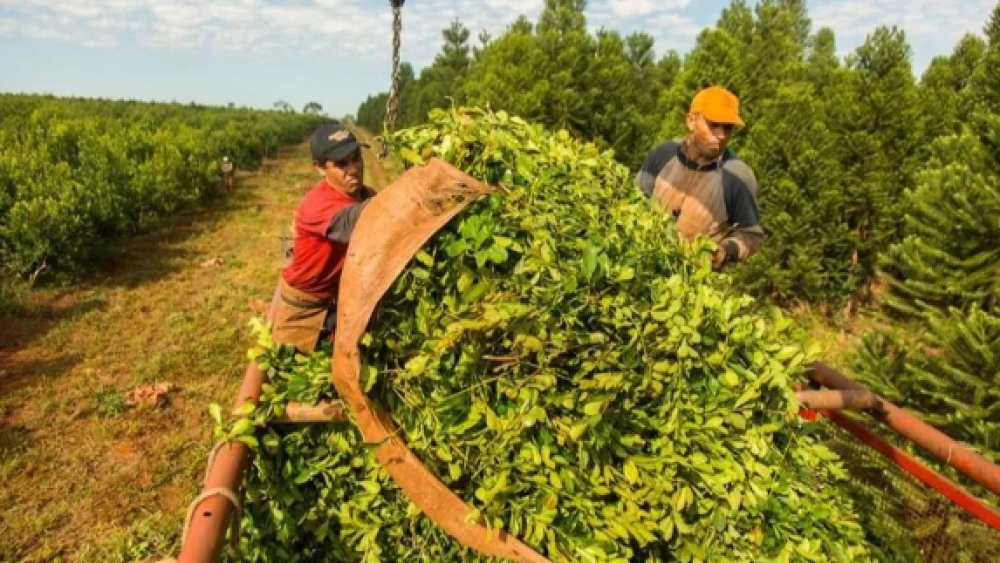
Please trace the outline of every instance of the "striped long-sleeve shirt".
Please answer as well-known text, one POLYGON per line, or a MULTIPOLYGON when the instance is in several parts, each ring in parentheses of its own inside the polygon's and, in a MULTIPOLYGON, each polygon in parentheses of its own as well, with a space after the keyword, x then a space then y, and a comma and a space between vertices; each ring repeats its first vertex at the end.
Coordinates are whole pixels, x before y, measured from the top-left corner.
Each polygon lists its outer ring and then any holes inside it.
POLYGON ((700 234, 704 234, 725 248, 727 241, 734 241, 739 252, 731 258, 745 260, 762 247, 765 235, 760 224, 757 197, 758 185, 752 169, 727 149, 719 160, 701 165, 687 158, 682 147, 683 141, 673 140, 656 147, 646 159, 636 178, 641 191, 657 202, 662 210, 676 217, 676 229, 684 238, 692 239, 700 234))

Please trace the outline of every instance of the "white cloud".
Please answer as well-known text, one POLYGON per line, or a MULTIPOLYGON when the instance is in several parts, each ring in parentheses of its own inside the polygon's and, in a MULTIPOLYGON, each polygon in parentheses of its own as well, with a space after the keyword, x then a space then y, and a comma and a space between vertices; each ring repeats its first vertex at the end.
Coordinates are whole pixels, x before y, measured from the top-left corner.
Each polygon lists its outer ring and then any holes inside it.
POLYGON ((681 10, 689 4, 691 0, 607 0, 607 4, 615 15, 624 18, 630 18, 640 16, 644 16, 660 12, 681 10))
MULTIPOLYGON (((265 56, 275 53, 327 53, 330 60, 360 58, 383 70, 390 58, 391 13, 385 0, 299 0, 284 2, 269 0, 0 0, 0 35, 20 34, 39 39, 66 41, 82 45, 105 48, 135 43, 150 49, 185 50, 208 54, 213 52, 265 56)), ((996 0, 945 1, 931 0, 815 0, 809 5, 814 27, 829 26, 835 30, 843 54, 855 48, 878 24, 897 25, 904 29, 917 54, 915 63, 950 51, 959 38, 967 32, 979 33, 996 0)), ((431 62, 442 44, 441 30, 457 17, 470 29, 472 45, 483 29, 496 38, 521 13, 535 20, 544 7, 544 0, 481 0, 476 3, 459 0, 420 0, 407 3, 403 10, 402 58, 420 68, 431 62)), ((724 1, 711 8, 690 0, 590 0, 587 12, 589 26, 629 32, 642 30, 654 36, 659 54, 671 48, 685 53, 703 26, 713 24, 724 1)))
POLYGON ((966 0, 962 2, 933 0, 882 0, 878 2, 859 0, 829 0, 811 5, 810 13, 814 28, 829 27, 834 30, 842 53, 846 53, 852 50, 880 25, 897 26, 905 31, 908 41, 915 51, 915 67, 919 72, 931 56, 949 53, 961 37, 967 33, 981 34, 986 19, 996 5, 996 0, 966 0))
POLYGON ((692 47, 695 39, 704 27, 685 15, 667 13, 657 16, 654 20, 655 24, 654 28, 657 32, 654 36, 658 49, 661 54, 669 50, 673 50, 683 53, 692 47))
POLYGON ((712 14, 712 20, 708 22, 698 22, 688 13, 695 10, 683 10, 689 4, 688 0, 605 0, 588 4, 588 18, 592 26, 619 31, 624 34, 636 31, 648 33, 655 39, 655 50, 659 56, 672 49, 684 53, 693 46, 695 37, 707 25, 712 25, 717 14, 712 14), (624 13, 633 13, 630 17, 623 16, 624 13))
POLYGON ((84 46, 92 48, 109 48, 117 46, 118 42, 117 38, 111 35, 102 35, 90 38, 83 41, 84 46))
POLYGON ((488 7, 501 13, 497 14, 502 17, 506 14, 512 21, 517 15, 536 12, 540 12, 544 4, 543 0, 485 0, 484 4, 488 7))
POLYGON ((19 31, 28 36, 36 39, 65 41, 70 39, 66 36, 48 26, 31 23, 23 26, 24 27, 19 26, 19 31))
POLYGON ((177 2, 160 5, 152 6, 151 10, 154 16, 159 22, 188 27, 201 25, 211 18, 205 12, 194 5, 177 2))
POLYGON ((344 57, 373 53, 369 44, 372 28, 383 28, 388 32, 389 8, 380 5, 376 8, 371 0, 316 0, 284 5, 259 0, 0 0, 0 8, 9 13, 13 26, 4 26, 3 32, 20 31, 23 35, 43 39, 62 39, 93 47, 109 47, 128 40, 151 49, 209 51, 259 55, 270 53, 279 48, 285 51, 323 49, 344 57))

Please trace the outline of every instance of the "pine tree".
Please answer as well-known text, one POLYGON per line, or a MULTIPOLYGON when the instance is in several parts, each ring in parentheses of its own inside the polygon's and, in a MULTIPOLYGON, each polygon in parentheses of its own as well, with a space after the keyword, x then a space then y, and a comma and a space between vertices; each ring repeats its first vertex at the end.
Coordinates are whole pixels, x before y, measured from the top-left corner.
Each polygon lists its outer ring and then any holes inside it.
POLYGON ((487 30, 482 30, 478 36, 479 44, 472 48, 473 55, 473 59, 472 63, 475 64, 479 62, 483 51, 493 40, 492 36, 487 30))
POLYGON ((779 87, 799 80, 808 37, 810 23, 800 2, 795 0, 764 0, 755 7, 756 16, 750 43, 743 57, 743 68, 741 72, 745 83, 740 100, 745 107, 749 127, 752 127, 757 103, 772 98, 779 87))
POLYGON ((806 49, 810 47, 811 38, 810 34, 811 30, 811 21, 809 17, 805 0, 777 0, 778 5, 791 20, 793 35, 800 46, 806 49))
POLYGON ((545 7, 539 18, 536 35, 538 45, 544 55, 544 64, 536 70, 538 79, 548 81, 550 87, 543 102, 544 106, 545 124, 553 128, 563 128, 583 136, 593 136, 593 129, 588 121, 588 114, 591 109, 589 95, 593 81, 588 75, 592 58, 596 56, 596 41, 587 32, 584 11, 586 0, 545 0, 545 7))
POLYGON ((969 34, 961 40, 950 57, 935 57, 921 79, 919 100, 926 124, 924 137, 931 140, 943 135, 959 133, 961 124, 968 121, 971 112, 969 87, 971 79, 979 64, 986 49, 986 43, 979 37, 969 34))
POLYGON ((837 71, 841 68, 840 60, 837 55, 835 33, 829 28, 821 28, 811 40, 807 55, 804 73, 804 80, 813 85, 818 95, 825 96, 830 86, 837 82, 837 71))
POLYGON ((601 31, 597 33, 596 52, 587 72, 587 78, 590 83, 584 103, 592 109, 589 118, 582 125, 592 132, 592 136, 630 157, 643 147, 636 145, 643 133, 643 110, 653 109, 643 102, 642 95, 649 90, 632 88, 637 82, 637 75, 652 69, 652 38, 648 36, 632 36, 633 50, 629 53, 629 47, 617 32, 601 31))
POLYGON ((928 325, 929 333, 924 341, 929 351, 910 363, 908 373, 924 412, 928 412, 930 421, 944 428, 957 438, 992 451, 990 457, 997 458, 1000 451, 1000 316, 974 307, 967 313, 952 308, 946 315, 933 315, 928 325))
POLYGON ((1000 2, 994 9, 984 29, 984 33, 988 44, 987 50, 972 79, 977 95, 975 99, 977 110, 994 111, 1000 106, 1000 74, 996 70, 1000 61, 1000 2))
POLYGON ((844 187, 846 196, 845 206, 840 215, 854 234, 854 253, 851 260, 860 267, 865 280, 873 274, 878 254, 898 239, 904 213, 901 206, 904 192, 913 187, 922 125, 917 98, 917 91, 910 64, 911 50, 902 31, 895 28, 880 27, 848 58, 847 65, 849 71, 830 97, 831 122, 841 140, 838 156, 846 174, 844 187))
POLYGON ((1000 461, 1000 316, 973 306, 967 313, 955 308, 927 315, 915 341, 905 341, 881 332, 866 336, 853 366, 857 377, 874 388, 884 397, 895 404, 918 413, 920 417, 955 439, 968 443, 994 462, 1000 461))
POLYGON ((1000 108, 1000 74, 997 70, 1000 66, 1000 2, 991 14, 984 31, 988 42, 988 47, 972 77, 970 87, 971 120, 983 143, 996 163, 1000 164, 1000 108))
POLYGON ((1000 6, 987 26, 988 48, 983 52, 981 42, 967 37, 959 45, 950 59, 938 59, 925 74, 922 86, 925 95, 934 97, 942 106, 934 116, 959 129, 932 142, 925 167, 918 175, 918 187, 907 195, 905 206, 907 211, 902 241, 891 248, 882 262, 882 276, 889 288, 881 303, 886 313, 909 320, 908 341, 902 344, 880 336, 878 343, 863 350, 857 362, 860 375, 881 392, 890 394, 953 437, 969 442, 994 459, 1000 458, 1000 286, 1000 186, 994 140, 998 122, 997 107, 988 105, 998 94, 993 56, 997 56, 1000 6), (964 117, 968 111, 969 127, 955 123, 964 117), (876 355, 895 358, 888 363, 876 355))
POLYGON ((745 0, 732 0, 731 4, 722 11, 716 25, 717 29, 725 32, 732 38, 742 45, 749 47, 753 39, 754 27, 754 18, 753 11, 750 9, 745 0))
POLYGON ((902 242, 892 247, 883 261, 885 271, 883 275, 890 288, 883 305, 893 314, 923 318, 929 313, 941 313, 951 307, 963 309, 974 306, 992 310, 1000 297, 1000 278, 996 275, 1000 262, 1000 182, 991 168, 991 158, 975 136, 966 131, 962 134, 939 138, 934 144, 930 166, 921 173, 919 187, 908 196, 906 220, 902 242))
POLYGON ((415 101, 416 96, 419 92, 419 87, 412 64, 408 62, 401 62, 399 70, 399 81, 398 85, 399 91, 399 105, 397 119, 395 124, 397 128, 406 128, 420 123, 427 116, 420 116, 415 101))
MULTIPOLYGON (((1000 180, 996 173, 997 160, 990 138, 992 125, 998 122, 997 109, 983 106, 982 101, 994 98, 993 82, 984 71, 993 52, 1000 50, 1000 37, 992 38, 985 52, 977 58, 981 45, 969 37, 962 41, 946 66, 932 67, 925 78, 926 89, 932 89, 940 94, 953 93, 969 101, 971 126, 938 139, 931 144, 926 166, 919 176, 920 184, 906 199, 907 211, 902 242, 892 247, 882 262, 883 275, 890 289, 884 300, 885 309, 896 315, 920 318, 943 314, 950 309, 968 310, 975 307, 992 313, 1000 296, 1000 280, 996 274, 1000 261, 1000 180), (966 70, 974 68, 968 83, 966 70)), ((943 109, 961 118, 962 103, 943 109)), ((1000 5, 986 31, 1000 19, 1000 5)))
POLYGON ((463 88, 467 103, 478 106, 491 107, 496 110, 504 110, 532 121, 547 123, 544 100, 548 97, 551 86, 544 78, 543 70, 546 66, 545 55, 535 37, 534 25, 522 15, 499 37, 484 47, 477 63, 471 69, 463 88))
POLYGON ((762 181, 760 202, 762 221, 769 238, 758 256, 736 270, 740 286, 761 294, 784 300, 829 301, 849 294, 862 274, 851 264, 852 236, 845 222, 834 220, 844 206, 843 173, 836 158, 837 137, 828 127, 824 118, 825 104, 811 83, 800 82, 780 87, 773 97, 761 103, 757 109, 758 120, 741 153, 762 181))
POLYGON ((431 65, 422 71, 416 85, 410 95, 415 108, 408 111, 412 124, 423 123, 432 109, 447 107, 453 103, 460 104, 464 102, 463 85, 469 72, 471 63, 471 49, 468 43, 471 32, 457 19, 441 32, 444 42, 441 53, 437 55, 431 65))
POLYGON ((356 119, 357 124, 373 132, 381 132, 383 128, 384 115, 386 104, 388 100, 388 92, 383 92, 376 95, 369 95, 363 103, 359 106, 356 119))
POLYGON ((616 32, 600 31, 596 35, 597 49, 587 72, 588 92, 586 103, 590 109, 585 125, 593 137, 613 147, 619 159, 637 168, 655 141, 659 123, 658 93, 669 85, 671 78, 662 72, 669 69, 657 67, 653 53, 654 39, 647 34, 633 32, 623 40, 616 32))

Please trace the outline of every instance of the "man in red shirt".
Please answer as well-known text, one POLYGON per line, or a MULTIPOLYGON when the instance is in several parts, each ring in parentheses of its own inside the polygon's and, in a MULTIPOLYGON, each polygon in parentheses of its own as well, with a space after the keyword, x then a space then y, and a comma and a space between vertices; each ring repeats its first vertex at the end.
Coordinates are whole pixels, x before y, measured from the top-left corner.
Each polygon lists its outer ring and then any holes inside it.
POLYGON ((317 129, 311 137, 310 146, 314 165, 323 177, 303 198, 294 214, 294 245, 291 259, 281 272, 280 295, 275 312, 273 334, 276 342, 295 345, 302 353, 312 352, 319 340, 332 334, 336 319, 336 300, 349 241, 360 214, 375 192, 363 184, 364 170, 361 148, 369 146, 359 142, 347 128, 339 124, 327 124, 317 129))

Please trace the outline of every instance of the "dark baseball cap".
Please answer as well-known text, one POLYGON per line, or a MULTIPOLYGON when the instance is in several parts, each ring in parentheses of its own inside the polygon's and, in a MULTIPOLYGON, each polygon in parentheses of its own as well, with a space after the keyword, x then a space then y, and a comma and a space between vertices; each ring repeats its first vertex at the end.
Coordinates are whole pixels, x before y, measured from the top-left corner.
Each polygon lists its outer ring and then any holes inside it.
POLYGON ((369 148, 367 144, 359 143, 354 134, 345 126, 335 123, 321 125, 311 136, 310 145, 312 156, 315 161, 341 161, 350 156, 361 147, 369 148))

